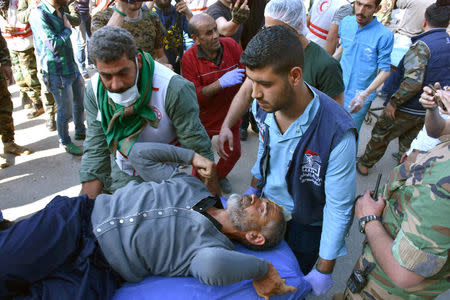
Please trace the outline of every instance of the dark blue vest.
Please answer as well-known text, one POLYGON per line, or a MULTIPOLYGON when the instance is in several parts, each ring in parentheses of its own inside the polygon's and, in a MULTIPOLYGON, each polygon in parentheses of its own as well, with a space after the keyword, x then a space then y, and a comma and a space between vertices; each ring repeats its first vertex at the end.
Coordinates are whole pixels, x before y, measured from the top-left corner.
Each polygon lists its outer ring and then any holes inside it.
MULTIPOLYGON (((417 35, 411 38, 413 44, 419 41, 424 42, 428 47, 430 51, 430 57, 426 69, 424 80, 422 84, 422 88, 429 84, 434 84, 436 82, 440 82, 442 87, 450 84, 450 39, 445 28, 436 28, 417 35)), ((390 75, 385 85, 391 86, 392 88, 388 94, 387 101, 397 91, 403 79, 404 73, 403 57, 399 64, 398 69, 390 75)), ((400 106, 400 110, 413 113, 415 112, 425 114, 425 110, 419 102, 420 96, 422 93, 422 89, 417 94, 412 97, 406 102, 400 106)))
MULTIPOLYGON (((325 176, 328 164, 330 153, 341 140, 343 136, 348 130, 352 130, 356 138, 357 134, 354 122, 348 113, 337 103, 326 95, 315 88, 310 88, 319 96, 320 106, 312 122, 299 141, 294 152, 286 174, 286 178, 288 190, 294 201, 293 217, 292 222, 302 224, 311 224, 322 220, 325 201, 325 176)), ((260 162, 260 169, 263 179, 257 184, 260 187, 264 186, 266 178, 266 171, 271 153, 269 147, 269 133, 268 126, 263 122, 268 114, 257 105, 255 120, 256 120, 263 139, 263 144, 264 150, 260 162)), ((291 229, 296 226, 291 226, 291 229)))

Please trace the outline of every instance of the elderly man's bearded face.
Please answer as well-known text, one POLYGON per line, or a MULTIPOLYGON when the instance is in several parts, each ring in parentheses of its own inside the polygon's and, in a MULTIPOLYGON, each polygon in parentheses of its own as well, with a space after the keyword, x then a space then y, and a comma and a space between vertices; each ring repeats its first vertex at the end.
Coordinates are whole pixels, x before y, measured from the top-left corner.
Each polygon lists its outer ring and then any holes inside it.
POLYGON ((281 208, 273 202, 265 198, 259 198, 254 195, 251 196, 245 195, 232 194, 227 203, 227 209, 232 223, 235 228, 242 231, 259 230, 270 222, 273 221, 279 221, 281 208))

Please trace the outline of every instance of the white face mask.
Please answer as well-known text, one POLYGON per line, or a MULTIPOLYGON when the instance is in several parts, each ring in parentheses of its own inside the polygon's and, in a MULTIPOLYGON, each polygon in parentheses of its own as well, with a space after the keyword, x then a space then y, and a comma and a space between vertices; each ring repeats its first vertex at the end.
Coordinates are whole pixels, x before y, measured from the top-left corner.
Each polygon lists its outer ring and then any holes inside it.
POLYGON ((137 57, 135 58, 136 62, 137 72, 135 83, 134 85, 125 91, 121 93, 115 93, 108 91, 107 90, 108 97, 109 97, 117 104, 127 107, 135 103, 140 96, 139 89, 138 91, 137 84, 139 76, 139 68, 138 64, 137 57))

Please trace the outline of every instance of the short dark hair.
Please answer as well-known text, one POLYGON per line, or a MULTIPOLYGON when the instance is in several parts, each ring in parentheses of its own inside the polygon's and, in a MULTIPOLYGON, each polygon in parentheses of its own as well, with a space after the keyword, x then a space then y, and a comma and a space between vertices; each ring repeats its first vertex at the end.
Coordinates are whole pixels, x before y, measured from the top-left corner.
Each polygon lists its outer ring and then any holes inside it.
POLYGON ((446 0, 443 0, 439 1, 439 0, 432 4, 426 9, 425 14, 425 18, 429 26, 433 27, 446 28, 449 24, 450 5, 450 1, 446 0))
MULTIPOLYGON (((380 5, 382 0, 375 0, 375 6, 376 8, 380 5)), ((354 2, 357 2, 355 0, 353 3, 353 1, 352 0, 352 5, 356 4, 354 2)))
POLYGON ((304 54, 302 45, 297 35, 290 30, 280 25, 265 27, 256 34, 248 44, 241 57, 241 62, 250 69, 257 69, 264 68, 268 66, 272 67, 274 72, 280 74, 287 73, 294 67, 299 67, 303 69, 304 63, 304 54))
POLYGON ((98 60, 108 63, 119 60, 125 53, 129 59, 134 61, 134 59, 138 52, 137 51, 134 39, 130 32, 123 28, 115 26, 105 26, 94 32, 90 39, 88 49, 89 56, 95 65, 98 60))

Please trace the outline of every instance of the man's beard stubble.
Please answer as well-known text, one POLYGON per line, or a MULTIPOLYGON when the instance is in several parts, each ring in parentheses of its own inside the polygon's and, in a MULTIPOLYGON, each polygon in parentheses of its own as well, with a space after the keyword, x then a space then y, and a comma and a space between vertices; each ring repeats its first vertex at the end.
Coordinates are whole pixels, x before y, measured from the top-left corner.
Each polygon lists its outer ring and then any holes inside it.
POLYGON ((229 214, 232 225, 238 230, 243 231, 247 231, 252 229, 248 221, 247 215, 245 214, 244 209, 250 205, 251 201, 251 197, 245 197, 241 195, 237 194, 232 194, 229 198, 227 202, 227 210, 229 214))

